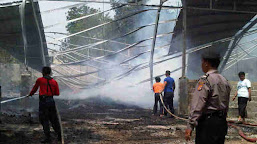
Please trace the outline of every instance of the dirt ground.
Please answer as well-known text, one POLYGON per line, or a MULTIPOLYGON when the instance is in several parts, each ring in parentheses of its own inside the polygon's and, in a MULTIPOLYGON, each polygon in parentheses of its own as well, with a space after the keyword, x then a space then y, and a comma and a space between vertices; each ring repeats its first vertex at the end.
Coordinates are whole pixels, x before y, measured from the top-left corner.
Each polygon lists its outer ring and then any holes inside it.
MULTIPOLYGON (((184 131, 186 127, 186 123, 180 120, 168 117, 161 118, 157 116, 153 116, 150 109, 144 109, 134 106, 130 106, 106 100, 77 101, 57 100, 57 104, 59 108, 62 119, 63 132, 65 143, 74 144, 83 144, 87 143, 98 144, 152 144, 160 143, 165 144, 194 144, 193 140, 187 143, 184 139, 184 131)), ((39 119, 33 113, 31 118, 29 114, 17 115, 18 114, 13 115, 9 113, 2 116, 2 124, 0 124, 0 143, 7 144, 35 144, 40 143, 40 141, 43 137, 43 130, 37 119, 39 119)), ((249 143, 239 137, 236 130, 229 128, 228 134, 226 137, 226 144, 245 144, 249 143)), ((242 127, 247 136, 256 137, 257 132, 257 128, 251 127, 242 127)), ((56 137, 54 132, 51 133, 54 140, 56 137)), ((4 111, 8 110, 7 106, 4 111)), ((192 138, 194 140, 194 134, 192 138)))

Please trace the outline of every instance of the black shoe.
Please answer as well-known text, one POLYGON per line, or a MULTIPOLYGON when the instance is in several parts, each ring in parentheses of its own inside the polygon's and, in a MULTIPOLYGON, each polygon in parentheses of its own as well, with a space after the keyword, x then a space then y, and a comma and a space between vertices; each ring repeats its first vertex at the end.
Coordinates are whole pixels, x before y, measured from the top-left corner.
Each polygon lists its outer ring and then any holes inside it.
POLYGON ((49 138, 45 138, 45 139, 40 142, 42 143, 51 143, 53 141, 49 138))

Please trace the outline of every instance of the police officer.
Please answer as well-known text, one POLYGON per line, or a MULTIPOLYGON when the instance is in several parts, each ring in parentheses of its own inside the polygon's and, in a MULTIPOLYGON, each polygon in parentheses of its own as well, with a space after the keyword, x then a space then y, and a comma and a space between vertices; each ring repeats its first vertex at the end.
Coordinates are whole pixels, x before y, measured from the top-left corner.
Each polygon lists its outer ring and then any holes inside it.
POLYGON ((202 70, 205 74, 199 80, 197 84, 194 92, 191 99, 190 108, 189 120, 187 128, 185 132, 185 139, 189 141, 193 130, 196 126, 196 133, 195 144, 224 144, 225 138, 226 133, 227 135, 227 125, 226 118, 229 106, 229 100, 231 88, 228 82, 217 70, 220 62, 220 58, 218 54, 208 52, 202 55, 202 70))
POLYGON ((51 142, 50 131, 49 120, 58 136, 58 141, 62 142, 61 133, 61 128, 58 115, 57 112, 57 110, 54 99, 53 98, 54 95, 57 96, 59 95, 59 89, 58 84, 54 79, 50 77, 51 72, 51 68, 49 67, 43 67, 42 72, 43 77, 38 78, 34 86, 29 95, 31 96, 37 91, 38 87, 40 87, 39 94, 39 115, 40 123, 42 124, 45 136, 45 139, 40 142, 44 143, 48 143, 51 142))

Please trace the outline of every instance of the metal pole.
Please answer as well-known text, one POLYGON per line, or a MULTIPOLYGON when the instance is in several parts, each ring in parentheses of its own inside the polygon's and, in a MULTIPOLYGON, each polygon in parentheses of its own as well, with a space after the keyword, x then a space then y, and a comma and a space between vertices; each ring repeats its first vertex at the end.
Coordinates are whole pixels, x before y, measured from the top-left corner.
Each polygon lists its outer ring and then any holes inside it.
POLYGON ((163 3, 163 2, 164 1, 160 0, 160 7, 158 9, 156 18, 155 25, 154 34, 152 43, 151 54, 149 65, 150 71, 150 86, 152 89, 153 83, 153 65, 154 51, 156 40, 158 28, 160 13, 163 3))
POLYGON ((32 0, 30 0, 32 7, 33 11, 33 15, 36 23, 37 29, 38 30, 40 43, 41 51, 42 62, 43 66, 46 66, 46 62, 44 50, 44 45, 42 35, 39 24, 37 17, 36 10, 35 11, 34 1, 32 0))
POLYGON ((219 71, 221 74, 224 69, 232 52, 234 49, 238 44, 244 35, 256 24, 257 24, 257 18, 255 17, 250 21, 252 22, 250 22, 243 27, 242 30, 241 30, 235 34, 234 39, 232 42, 230 42, 227 52, 225 54, 224 58, 221 63, 219 67, 219 71))
POLYGON ((24 64, 27 70, 27 40, 26 29, 25 16, 26 18, 25 14, 25 10, 26 0, 23 0, 21 5, 19 6, 19 10, 21 22, 22 35, 24 48, 24 64))
POLYGON ((186 0, 182 0, 183 8, 183 42, 182 57, 182 78, 186 77, 185 76, 186 62, 186 48, 187 50, 186 37, 187 26, 186 24, 187 18, 186 20, 187 14, 186 0))
MULTIPOLYGON (((2 115, 1 106, 2 104, 0 102, 0 123, 2 123, 2 115)), ((2 101, 2 97, 1 86, 0 87, 0 101, 2 101)))
MULTIPOLYGON (((76 2, 91 3, 99 3, 114 4, 126 5, 135 6, 140 6, 155 7, 159 7, 160 5, 149 4, 137 3, 120 2, 104 1, 104 2, 99 0, 38 0, 41 1, 57 1, 76 2)), ((166 6, 162 6, 163 8, 172 9, 181 9, 181 7, 175 6, 170 6, 164 5, 166 6)), ((166 0, 161 0, 164 1, 168 1, 166 0)))
POLYGON ((237 4, 236 1, 234 1, 233 9, 235 12, 237 8, 237 4))
POLYGON ((192 6, 188 6, 187 9, 199 10, 204 11, 210 11, 223 12, 238 13, 253 14, 257 14, 257 12, 255 11, 245 11, 235 10, 225 9, 221 9, 211 8, 213 9, 208 8, 204 8, 192 6))

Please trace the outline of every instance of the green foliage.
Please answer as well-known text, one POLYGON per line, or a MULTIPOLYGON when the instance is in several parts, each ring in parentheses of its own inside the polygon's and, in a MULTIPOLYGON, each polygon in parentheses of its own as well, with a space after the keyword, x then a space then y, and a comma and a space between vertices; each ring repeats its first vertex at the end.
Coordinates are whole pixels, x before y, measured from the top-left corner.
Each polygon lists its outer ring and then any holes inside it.
MULTIPOLYGON (((139 14, 132 16, 116 23, 115 24, 115 30, 117 35, 120 36, 132 31, 133 30, 134 30, 140 26, 140 21, 142 21, 142 14, 139 14)), ((143 10, 148 8, 141 6, 135 6, 127 5, 121 8, 115 9, 115 13, 114 19, 118 19, 125 16, 135 12, 143 10)), ((135 32, 135 33, 128 35, 125 37, 116 40, 121 41, 130 44, 132 44, 139 41, 137 36, 138 32, 135 32)), ((131 54, 135 53, 133 52, 134 50, 136 54, 138 51, 135 47, 130 49, 130 54, 131 54)), ((146 2, 148 1, 137 0, 138 4, 141 4, 146 2)), ((120 5, 118 4, 112 4, 112 7, 116 7, 120 5)), ((131 0, 130 2, 136 2, 132 0, 131 0)), ((113 2, 116 0, 112 0, 113 2)))
MULTIPOLYGON (((63 43, 63 50, 75 48, 76 46, 68 44, 67 43, 78 45, 86 45, 94 43, 100 41, 81 37, 80 36, 103 39, 110 39, 121 36, 131 31, 137 27, 137 22, 141 20, 139 14, 131 17, 124 19, 120 21, 108 24, 83 33, 76 36, 71 37, 65 41, 67 44, 63 43)), ((82 31, 86 29, 91 28, 104 23, 119 19, 129 14, 146 8, 142 7, 136 6, 131 6, 127 5, 120 8, 115 9, 115 14, 112 20, 108 13, 102 14, 98 14, 85 19, 70 23, 66 26, 67 30, 70 34, 82 31)), ((101 10, 92 8, 88 6, 84 5, 85 6, 71 8, 68 12, 67 20, 70 20, 84 16, 100 12, 101 10)), ((99 45, 93 48, 97 48, 107 50, 116 51, 125 47, 125 45, 114 43, 109 42, 99 45)), ((110 53, 108 52, 89 49, 79 51, 80 53, 94 57, 101 56, 110 53)), ((125 43, 131 44, 137 41, 134 33, 130 35, 116 40, 125 43)), ((119 4, 112 4, 113 8, 120 6, 119 4)), ((73 57, 82 58, 74 54, 73 57)), ((66 59, 66 62, 69 61, 68 59, 63 57, 62 59, 66 59)))
MULTIPOLYGON (((65 44, 63 44, 64 48, 63 50, 67 49, 71 49, 77 46, 73 46, 75 45, 85 45, 91 44, 99 41, 100 40, 90 39, 91 38, 106 39, 112 31, 112 29, 111 25, 106 25, 83 33, 76 36, 71 37, 65 41, 68 43, 75 44, 73 45, 65 44), (84 38, 87 37, 89 38, 84 38)), ((108 14, 104 13, 106 14, 98 14, 75 22, 69 23, 66 27, 67 30, 70 34, 82 31, 86 29, 91 28, 96 26, 113 20, 111 18, 108 14)), ((98 9, 91 8, 85 5, 84 6, 76 7, 71 8, 68 12, 67 19, 68 20, 70 20, 84 16, 100 12, 100 10, 98 9)), ((91 56, 99 56, 105 54, 101 51, 93 50, 89 50, 88 49, 80 51, 80 53, 91 56)), ((104 44, 102 45, 97 46, 97 48, 102 49, 106 47, 104 44)), ((74 56, 78 58, 80 57, 76 56, 74 56)))
MULTIPOLYGON (((135 28, 135 23, 138 21, 134 18, 136 17, 134 16, 123 20, 117 23, 115 23, 115 29, 117 33, 117 35, 121 35, 120 36, 131 31, 135 28)), ((115 9, 115 13, 114 19, 118 19, 124 16, 129 14, 129 13, 137 11, 142 9, 141 7, 137 7, 128 5, 121 8, 115 9)), ((127 43, 132 43, 132 42, 134 39, 133 35, 128 35, 130 36, 125 37, 122 39, 121 40, 127 43)), ((116 7, 120 5, 117 4, 112 4, 112 7, 116 7)))

